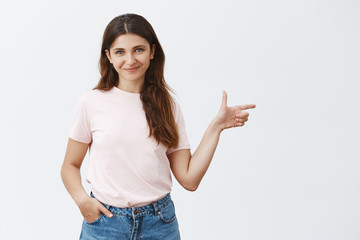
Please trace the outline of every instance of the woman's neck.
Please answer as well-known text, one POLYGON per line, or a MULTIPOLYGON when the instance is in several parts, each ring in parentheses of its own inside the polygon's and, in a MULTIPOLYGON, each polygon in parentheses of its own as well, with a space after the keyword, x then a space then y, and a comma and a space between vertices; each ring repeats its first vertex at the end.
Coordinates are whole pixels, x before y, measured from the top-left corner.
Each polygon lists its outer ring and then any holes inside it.
POLYGON ((145 80, 140 80, 136 81, 136 80, 129 81, 125 80, 120 80, 119 78, 119 82, 117 86, 121 90, 133 93, 139 93, 141 92, 144 81, 145 80))

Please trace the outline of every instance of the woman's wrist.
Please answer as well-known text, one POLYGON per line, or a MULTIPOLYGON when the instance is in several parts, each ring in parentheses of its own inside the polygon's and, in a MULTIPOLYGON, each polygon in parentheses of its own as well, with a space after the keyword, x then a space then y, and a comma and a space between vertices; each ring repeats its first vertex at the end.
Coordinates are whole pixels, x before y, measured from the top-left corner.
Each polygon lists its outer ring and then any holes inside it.
POLYGON ((222 125, 221 125, 216 117, 211 121, 210 126, 211 127, 220 134, 223 130, 224 129, 222 125))
POLYGON ((81 194, 77 195, 79 196, 74 197, 74 200, 78 207, 80 207, 82 205, 91 198, 89 195, 83 193, 81 194))

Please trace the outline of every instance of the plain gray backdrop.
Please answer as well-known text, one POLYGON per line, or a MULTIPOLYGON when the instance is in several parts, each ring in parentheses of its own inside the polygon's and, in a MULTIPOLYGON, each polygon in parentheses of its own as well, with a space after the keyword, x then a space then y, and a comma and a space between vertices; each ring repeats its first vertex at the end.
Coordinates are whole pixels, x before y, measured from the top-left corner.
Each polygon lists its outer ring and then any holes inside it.
MULTIPOLYGON (((360 49, 360 2, 356 0, 326 0, 184 1, 73 1, 4 1, 0 2, 1 124, 1 152, 0 183, 1 195, 0 239, 70 240, 79 238, 83 217, 61 181, 60 170, 64 158, 70 127, 76 104, 82 94, 95 86, 99 79, 98 62, 103 31, 112 18, 123 13, 136 13, 142 15, 151 23, 166 54, 165 77, 170 86, 174 88, 183 111, 189 140, 194 153, 208 125, 219 111, 223 89, 228 92, 228 106, 254 103, 258 108, 251 110, 249 120, 244 127, 228 129, 222 133, 212 164, 196 192, 187 192, 175 180, 172 193, 182 237, 186 240, 236 239, 247 240, 360 240, 360 161, 360 115, 359 111, 360 49)), ((88 155, 81 170, 84 187, 89 191, 91 187, 84 181, 88 155)))

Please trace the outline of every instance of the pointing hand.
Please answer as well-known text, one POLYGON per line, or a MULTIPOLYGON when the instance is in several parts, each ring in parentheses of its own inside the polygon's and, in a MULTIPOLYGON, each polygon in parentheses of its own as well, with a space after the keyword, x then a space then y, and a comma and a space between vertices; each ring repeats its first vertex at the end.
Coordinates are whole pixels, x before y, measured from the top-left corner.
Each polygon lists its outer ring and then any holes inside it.
POLYGON ((233 127, 239 127, 243 126, 248 119, 249 113, 243 110, 245 110, 255 108, 256 106, 255 104, 237 105, 238 106, 228 107, 227 104, 227 94, 224 90, 223 92, 223 96, 221 106, 219 111, 215 119, 215 120, 222 130, 233 127))

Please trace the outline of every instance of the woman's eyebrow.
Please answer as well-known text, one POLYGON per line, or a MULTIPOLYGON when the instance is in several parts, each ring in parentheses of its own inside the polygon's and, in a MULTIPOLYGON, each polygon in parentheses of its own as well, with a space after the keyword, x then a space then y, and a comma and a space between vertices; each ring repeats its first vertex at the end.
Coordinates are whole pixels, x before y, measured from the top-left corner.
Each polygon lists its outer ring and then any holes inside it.
MULTIPOLYGON (((136 45, 138 46, 134 46, 133 49, 140 47, 146 48, 146 46, 144 45, 136 45)), ((113 48, 113 50, 126 50, 123 48, 113 48)))

